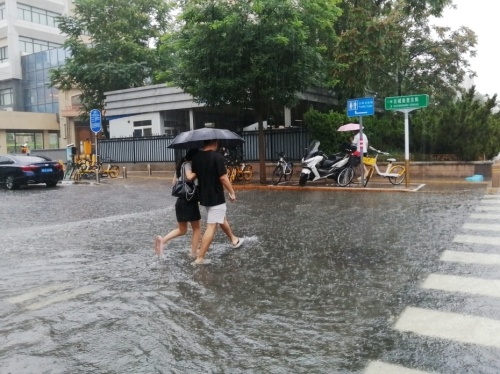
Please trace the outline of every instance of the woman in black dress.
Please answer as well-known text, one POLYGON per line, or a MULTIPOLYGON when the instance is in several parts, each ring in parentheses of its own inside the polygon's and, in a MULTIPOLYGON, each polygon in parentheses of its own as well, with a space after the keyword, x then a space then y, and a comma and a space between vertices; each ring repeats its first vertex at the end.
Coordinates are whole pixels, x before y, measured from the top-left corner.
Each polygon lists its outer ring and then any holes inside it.
MULTIPOLYGON (((176 237, 186 235, 188 228, 188 222, 190 223, 193 232, 192 237, 190 257, 196 257, 197 255, 201 234, 201 226, 200 222, 201 218, 198 199, 194 198, 189 201, 185 198, 177 198, 175 206, 176 215, 178 227, 163 237, 158 235, 155 239, 155 251, 158 256, 162 255, 165 248, 170 240, 176 237)), ((178 162, 173 180, 173 184, 184 175, 187 180, 196 182, 196 175, 192 172, 191 165, 192 158, 198 151, 198 149, 190 149, 182 159, 178 162)))

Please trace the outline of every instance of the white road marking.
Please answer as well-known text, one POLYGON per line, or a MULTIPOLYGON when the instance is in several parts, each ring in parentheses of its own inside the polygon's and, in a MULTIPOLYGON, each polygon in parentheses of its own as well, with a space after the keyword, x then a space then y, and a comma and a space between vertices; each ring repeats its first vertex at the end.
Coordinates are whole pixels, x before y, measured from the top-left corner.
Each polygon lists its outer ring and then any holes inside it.
POLYGON ((500 237, 487 237, 471 235, 456 235, 453 240, 453 242, 460 243, 481 244, 485 244, 496 245, 500 246, 500 237))
POLYGON ((454 292, 493 297, 500 297, 500 280, 491 280, 469 277, 458 276, 438 274, 430 274, 422 284, 422 288, 440 290, 450 292, 454 292))
POLYGON ((68 287, 71 285, 62 283, 33 289, 23 294, 6 299, 7 302, 12 304, 25 302, 26 301, 37 298, 43 295, 45 295, 54 291, 63 289, 68 287))
POLYGON ((52 304, 62 302, 74 298, 78 296, 96 291, 99 287, 91 286, 87 286, 68 292, 55 295, 51 297, 47 298, 40 302, 32 304, 27 306, 27 309, 32 310, 41 309, 52 304))
POLYGON ((500 204, 500 198, 498 197, 494 198, 486 198, 481 201, 482 204, 500 204))
POLYGON ((464 229, 474 230, 491 231, 495 231, 500 232, 500 224, 496 224, 478 223, 465 223, 463 226, 464 229))
POLYGON ((493 194, 489 195, 484 195, 483 198, 486 199, 496 199, 500 200, 500 195, 498 194, 493 194))
POLYGON ((500 212, 500 206, 494 206, 478 205, 476 208, 477 211, 487 211, 500 212))
POLYGON ((473 213, 469 216, 472 218, 477 219, 485 219, 500 220, 500 214, 484 213, 473 213))
POLYGON ((414 369, 406 368, 402 366, 398 365, 385 363, 380 361, 371 361, 364 371, 365 374, 424 374, 429 373, 422 371, 414 369))
POLYGON ((500 255, 496 254, 491 254, 468 252, 463 252, 457 251, 445 250, 442 254, 440 258, 441 261, 460 262, 464 263, 479 264, 496 265, 500 265, 500 255))
POLYGON ((396 323, 395 329, 401 331, 412 332, 420 335, 460 342, 500 348, 500 321, 492 319, 467 315, 463 315, 454 313, 437 311, 420 308, 409 307, 405 309, 396 323))

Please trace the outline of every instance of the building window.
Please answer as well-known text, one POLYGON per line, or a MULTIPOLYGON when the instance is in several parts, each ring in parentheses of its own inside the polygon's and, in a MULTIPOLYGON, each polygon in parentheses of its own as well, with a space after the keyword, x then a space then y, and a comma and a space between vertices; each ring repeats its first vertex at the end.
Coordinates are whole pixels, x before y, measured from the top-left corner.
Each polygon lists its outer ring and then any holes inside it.
POLYGON ((134 128, 133 136, 135 137, 139 137, 152 136, 152 121, 150 120, 143 120, 139 121, 135 121, 133 122, 134 128))
POLYGON ((18 14, 18 18, 26 21, 44 25, 57 28, 58 26, 57 17, 61 16, 60 14, 52 12, 42 9, 22 4, 18 4, 17 8, 18 14))
POLYGON ((37 149, 43 149, 43 132, 31 132, 27 133, 13 132, 6 132, 7 140, 7 153, 21 153, 21 148, 23 144, 27 143, 30 150, 37 149))
POLYGON ((6 89, 1 89, 0 92, 0 106, 5 106, 14 104, 13 103, 13 92, 12 88, 8 88, 6 89))
POLYGON ((19 37, 20 49, 23 52, 30 53, 34 53, 51 49, 56 48, 60 48, 61 44, 54 43, 46 41, 40 40, 24 37, 19 37))
POLYGON ((49 133, 48 136, 48 140, 49 144, 48 148, 51 149, 58 149, 59 147, 59 133, 49 133))
POLYGON ((5 10, 6 8, 5 3, 1 3, 3 4, 0 4, 0 20, 6 19, 5 18, 5 14, 6 10, 5 10))
POLYGON ((152 121, 150 120, 143 120, 139 121, 133 121, 134 127, 140 127, 149 126, 151 127, 152 125, 152 121))
POLYGON ((1 47, 0 50, 0 63, 5 61, 8 60, 8 48, 7 46, 5 47, 1 47))

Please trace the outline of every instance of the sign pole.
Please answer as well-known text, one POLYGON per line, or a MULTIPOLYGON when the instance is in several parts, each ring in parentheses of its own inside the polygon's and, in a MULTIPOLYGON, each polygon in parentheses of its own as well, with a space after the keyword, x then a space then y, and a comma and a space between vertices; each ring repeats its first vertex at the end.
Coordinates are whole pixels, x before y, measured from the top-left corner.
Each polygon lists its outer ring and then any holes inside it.
POLYGON ((96 143, 95 150, 95 157, 97 165, 96 178, 96 182, 99 183, 100 183, 100 171, 98 155, 98 133, 95 133, 95 145, 96 143))
POLYGON ((364 98, 347 99, 347 117, 359 117, 359 123, 360 127, 359 138, 358 142, 360 150, 361 176, 361 184, 363 188, 364 186, 365 170, 363 162, 363 156, 365 149, 366 145, 364 144, 363 133, 363 123, 362 118, 363 116, 374 115, 375 110, 374 99, 373 97, 364 98))
POLYGON ((100 171, 98 155, 98 138, 97 136, 100 131, 102 131, 102 123, 101 112, 97 109, 92 109, 90 112, 90 127, 93 132, 94 132, 95 136, 95 161, 97 165, 96 174, 96 182, 99 183, 100 181, 100 171))
POLYGON ((404 113, 405 148, 405 163, 406 175, 405 182, 406 188, 409 188, 410 180, 410 168, 409 145, 409 113, 414 110, 427 107, 429 103, 429 96, 426 94, 419 94, 417 95, 390 97, 385 98, 385 109, 397 111, 404 113))
POLYGON ((410 109, 406 109, 404 110, 403 110, 405 118, 404 120, 405 142, 405 159, 406 179, 405 184, 406 188, 409 188, 410 182, 410 174, 409 165, 410 167, 409 158, 409 115, 410 109))
POLYGON ((359 117, 360 131, 359 143, 360 147, 360 152, 361 176, 361 184, 363 188, 364 186, 365 170, 363 162, 364 146, 363 129, 363 125, 362 116, 359 117))

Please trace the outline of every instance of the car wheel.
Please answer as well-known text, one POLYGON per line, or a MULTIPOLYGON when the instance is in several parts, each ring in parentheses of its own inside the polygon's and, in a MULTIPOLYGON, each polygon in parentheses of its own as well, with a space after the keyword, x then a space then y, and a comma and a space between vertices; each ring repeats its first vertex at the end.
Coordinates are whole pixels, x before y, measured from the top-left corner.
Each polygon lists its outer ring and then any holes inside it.
POLYGON ((46 182, 46 186, 49 187, 54 187, 56 186, 58 182, 56 181, 49 181, 51 182, 46 182))
POLYGON ((7 189, 9 190, 13 190, 17 188, 18 186, 13 175, 8 175, 5 180, 5 184, 7 189))

